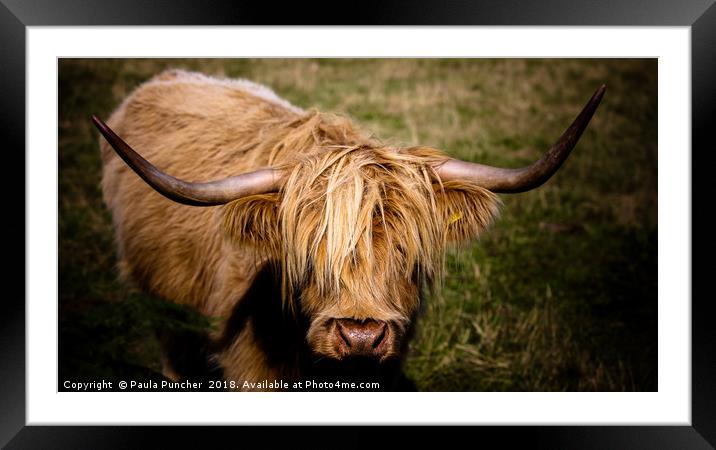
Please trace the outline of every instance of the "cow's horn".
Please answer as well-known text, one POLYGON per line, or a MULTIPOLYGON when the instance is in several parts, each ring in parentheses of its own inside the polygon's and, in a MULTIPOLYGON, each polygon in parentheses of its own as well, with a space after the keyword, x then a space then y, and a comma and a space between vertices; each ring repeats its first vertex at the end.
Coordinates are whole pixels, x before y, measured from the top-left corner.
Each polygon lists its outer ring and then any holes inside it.
POLYGON ((136 152, 118 136, 99 118, 93 115, 92 120, 95 126, 123 160, 148 184, 158 192, 166 197, 179 203, 196 206, 210 206, 223 204, 245 196, 270 192, 275 192, 280 189, 284 175, 282 171, 268 168, 242 174, 215 181, 197 183, 184 181, 171 176, 159 170, 136 152))
POLYGON ((450 159, 436 167, 438 173, 443 180, 464 180, 471 181, 497 193, 515 193, 524 192, 538 187, 548 180, 560 167, 566 159, 584 131, 598 106, 606 90, 606 86, 602 85, 596 91, 569 128, 564 132, 556 143, 537 161, 529 166, 517 169, 500 168, 454 159, 450 159))

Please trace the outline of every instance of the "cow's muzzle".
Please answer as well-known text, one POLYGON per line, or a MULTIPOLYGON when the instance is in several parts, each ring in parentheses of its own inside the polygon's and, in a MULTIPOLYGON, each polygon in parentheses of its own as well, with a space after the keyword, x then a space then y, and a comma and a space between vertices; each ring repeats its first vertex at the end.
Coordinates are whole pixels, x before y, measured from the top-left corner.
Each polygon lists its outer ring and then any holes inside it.
POLYGON ((366 320, 362 321, 342 318, 344 319, 335 319, 335 324, 333 335, 334 346, 337 353, 343 357, 356 357, 354 356, 382 359, 386 356, 392 346, 391 342, 393 338, 390 328, 386 322, 375 320, 366 320))

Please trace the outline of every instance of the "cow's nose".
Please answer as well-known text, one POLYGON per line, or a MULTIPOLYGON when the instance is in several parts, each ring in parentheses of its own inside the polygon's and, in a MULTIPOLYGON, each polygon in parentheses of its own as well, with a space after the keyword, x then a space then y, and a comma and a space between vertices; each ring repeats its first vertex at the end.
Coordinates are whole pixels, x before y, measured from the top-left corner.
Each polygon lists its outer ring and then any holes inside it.
POLYGON ((387 349, 386 341, 387 341, 388 328, 385 322, 373 320, 360 321, 352 319, 337 319, 336 324, 336 339, 341 353, 347 356, 366 356, 381 357, 386 353, 387 349))

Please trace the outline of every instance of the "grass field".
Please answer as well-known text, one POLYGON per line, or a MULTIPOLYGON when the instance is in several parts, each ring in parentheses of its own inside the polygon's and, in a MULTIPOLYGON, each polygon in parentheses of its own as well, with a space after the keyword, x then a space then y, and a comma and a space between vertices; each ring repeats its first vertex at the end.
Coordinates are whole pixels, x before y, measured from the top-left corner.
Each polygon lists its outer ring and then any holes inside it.
POLYGON ((402 60, 93 60, 65 59, 59 61, 59 338, 60 380, 153 376, 159 371, 158 345, 153 333, 154 327, 202 329, 208 321, 192 311, 141 294, 117 282, 111 219, 101 200, 100 179, 101 168, 97 135, 88 118, 93 112, 105 118, 133 88, 167 67, 182 67, 214 75, 247 78, 267 85, 295 105, 345 114, 387 142, 400 145, 423 144, 443 149, 455 157, 514 168, 531 162, 553 143, 600 84, 608 84, 606 96, 580 143, 558 174, 541 189, 518 195, 502 195, 504 206, 500 219, 478 243, 448 255, 448 275, 440 292, 427 301, 404 367, 421 391, 657 391, 657 60, 574 59, 402 60))

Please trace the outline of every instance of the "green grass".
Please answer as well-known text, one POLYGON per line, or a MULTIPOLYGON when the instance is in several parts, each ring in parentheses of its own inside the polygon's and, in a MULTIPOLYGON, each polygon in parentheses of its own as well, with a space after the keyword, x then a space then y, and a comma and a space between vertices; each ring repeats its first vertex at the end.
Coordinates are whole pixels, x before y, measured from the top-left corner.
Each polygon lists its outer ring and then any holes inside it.
POLYGON ((59 62, 59 245, 60 379, 135 376, 150 376, 159 370, 158 345, 153 331, 157 327, 193 328, 207 326, 205 318, 178 306, 146 297, 117 282, 111 217, 101 202, 99 153, 96 134, 88 119, 93 112, 105 117, 138 85, 166 67, 181 67, 215 75, 246 78, 265 84, 296 105, 346 114, 390 144, 427 144, 441 148, 457 158, 515 167, 532 161, 557 138, 601 82, 609 86, 605 99, 572 156, 549 184, 526 194, 505 196, 502 217, 479 242, 448 255, 448 275, 440 292, 428 299, 404 367, 420 390, 541 391, 584 390, 657 390, 657 60, 593 59, 389 60, 150 60, 64 59, 59 62))

